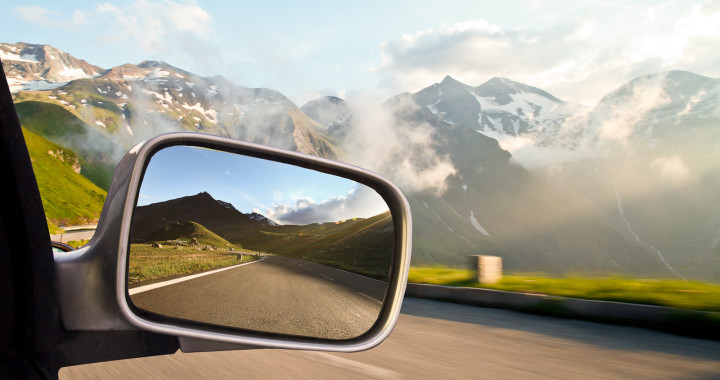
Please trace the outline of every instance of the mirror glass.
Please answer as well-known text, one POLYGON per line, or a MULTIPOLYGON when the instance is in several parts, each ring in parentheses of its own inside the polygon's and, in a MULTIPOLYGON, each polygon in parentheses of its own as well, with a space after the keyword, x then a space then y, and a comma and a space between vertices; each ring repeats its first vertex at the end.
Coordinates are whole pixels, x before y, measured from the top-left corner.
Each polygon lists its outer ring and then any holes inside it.
POLYGON ((392 217, 383 198, 371 188, 352 180, 288 164, 193 146, 173 146, 158 151, 151 159, 144 175, 132 221, 127 279, 130 302, 136 307, 152 314, 208 324, 272 333, 338 340, 351 339, 366 333, 378 319, 385 295, 394 249, 394 235, 392 217))

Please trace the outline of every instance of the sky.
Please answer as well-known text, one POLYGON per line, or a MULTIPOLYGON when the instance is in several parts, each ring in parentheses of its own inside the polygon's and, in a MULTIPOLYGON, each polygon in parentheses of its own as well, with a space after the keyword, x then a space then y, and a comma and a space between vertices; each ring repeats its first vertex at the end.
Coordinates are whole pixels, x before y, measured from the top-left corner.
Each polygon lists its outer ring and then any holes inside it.
POLYGON ((417 91, 443 79, 447 74, 473 87, 497 75, 541 88, 562 99, 592 105, 604 95, 637 76, 674 69, 685 70, 720 78, 720 1, 630 1, 598 0, 590 1, 544 0, 486 2, 474 1, 379 1, 231 2, 180 0, 108 2, 74 1, 46 1, 2 2, 0 13, 6 16, 0 26, 0 42, 49 44, 102 68, 156 59, 203 76, 221 75, 242 86, 275 88, 300 105, 319 96, 332 95, 348 98, 368 94, 382 100, 399 93, 417 91))
POLYGON ((354 181, 320 172, 277 162, 197 147, 176 146, 163 149, 152 157, 142 181, 138 202, 140 206, 207 192, 217 200, 231 203, 235 208, 244 213, 257 212, 280 224, 302 224, 339 221, 359 217, 364 219, 389 210, 386 204, 375 191, 354 181))

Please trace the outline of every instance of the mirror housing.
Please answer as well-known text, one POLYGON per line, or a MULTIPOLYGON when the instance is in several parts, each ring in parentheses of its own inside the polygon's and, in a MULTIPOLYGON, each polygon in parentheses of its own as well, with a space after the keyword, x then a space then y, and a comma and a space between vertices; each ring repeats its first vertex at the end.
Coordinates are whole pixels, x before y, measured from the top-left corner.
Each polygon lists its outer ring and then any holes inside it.
POLYGON ((210 341, 246 346, 350 352, 372 348, 386 338, 396 323, 406 285, 411 251, 411 218, 408 203, 398 188, 378 175, 357 167, 299 153, 272 148, 216 136, 197 133, 172 133, 159 136, 137 145, 123 158, 118 166, 106 200, 96 234, 86 247, 70 254, 56 255, 55 261, 61 286, 60 294, 63 322, 68 330, 129 330, 138 329, 180 337, 180 341, 210 341), (128 300, 127 277, 129 240, 131 235, 132 219, 142 179, 150 159, 155 153, 165 148, 179 145, 200 147, 292 165, 349 179, 372 188, 383 198, 391 212, 395 234, 395 245, 385 298, 377 321, 368 332, 356 338, 345 340, 335 340, 297 336, 270 334, 261 332, 222 328, 208 324, 196 323, 189 325, 171 319, 145 318, 134 311, 128 300))

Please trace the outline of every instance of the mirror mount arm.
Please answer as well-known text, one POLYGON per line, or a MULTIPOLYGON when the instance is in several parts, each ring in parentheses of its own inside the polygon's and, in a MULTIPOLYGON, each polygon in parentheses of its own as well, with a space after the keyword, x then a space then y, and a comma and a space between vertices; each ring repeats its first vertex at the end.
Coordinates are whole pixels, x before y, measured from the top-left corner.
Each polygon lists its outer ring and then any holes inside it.
POLYGON ((101 212, 99 223, 94 235, 85 247, 72 252, 55 254, 55 267, 58 278, 60 306, 63 325, 68 331, 136 331, 141 330, 126 321, 120 310, 116 297, 118 248, 125 202, 130 184, 131 175, 137 159, 137 154, 127 154, 116 167, 113 179, 101 212))

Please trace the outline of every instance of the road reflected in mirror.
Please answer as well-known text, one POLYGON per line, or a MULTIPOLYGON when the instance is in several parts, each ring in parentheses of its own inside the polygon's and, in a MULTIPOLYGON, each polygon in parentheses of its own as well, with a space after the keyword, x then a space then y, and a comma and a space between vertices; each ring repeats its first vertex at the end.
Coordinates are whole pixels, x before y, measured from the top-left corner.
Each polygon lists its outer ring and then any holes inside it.
POLYGON ((287 164, 198 147, 174 146, 159 151, 152 158, 146 170, 133 216, 128 267, 128 291, 132 305, 151 314, 220 326, 280 334, 339 340, 351 339, 366 333, 378 319, 385 295, 394 249, 394 234, 391 214, 383 198, 372 189, 355 181, 287 164))

